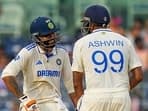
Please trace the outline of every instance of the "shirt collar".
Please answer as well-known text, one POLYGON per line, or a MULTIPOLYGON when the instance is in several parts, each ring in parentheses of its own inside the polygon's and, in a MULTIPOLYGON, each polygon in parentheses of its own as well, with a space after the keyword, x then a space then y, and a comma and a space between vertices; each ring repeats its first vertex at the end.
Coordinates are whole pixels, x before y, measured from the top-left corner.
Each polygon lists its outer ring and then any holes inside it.
MULTIPOLYGON (((52 55, 50 54, 55 55, 57 54, 57 47, 55 46, 49 54, 52 55)), ((38 45, 37 46, 39 53, 44 54, 46 54, 44 50, 38 45)))
POLYGON ((104 31, 109 32, 111 32, 111 29, 107 28, 108 29, 101 28, 99 29, 97 29, 93 30, 93 33, 96 32, 104 31))

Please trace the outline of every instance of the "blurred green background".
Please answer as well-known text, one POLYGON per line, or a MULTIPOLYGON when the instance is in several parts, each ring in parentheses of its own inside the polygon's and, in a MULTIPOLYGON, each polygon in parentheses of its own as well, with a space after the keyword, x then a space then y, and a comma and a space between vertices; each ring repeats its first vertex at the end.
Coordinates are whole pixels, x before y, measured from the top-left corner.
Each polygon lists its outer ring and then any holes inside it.
POLYGON ((119 16, 123 18, 123 24, 122 24, 124 28, 128 28, 133 24, 133 20, 136 18, 146 19, 148 15, 148 1, 146 0, 0 0, 0 34, 14 34, 15 36, 22 35, 27 35, 29 34, 28 30, 31 22, 35 17, 40 16, 48 16, 52 17, 55 22, 60 26, 63 32, 69 35, 72 35, 76 29, 80 27, 80 22, 84 9, 88 6, 92 4, 97 4, 97 3, 105 5, 107 5, 111 12, 112 16, 119 16))

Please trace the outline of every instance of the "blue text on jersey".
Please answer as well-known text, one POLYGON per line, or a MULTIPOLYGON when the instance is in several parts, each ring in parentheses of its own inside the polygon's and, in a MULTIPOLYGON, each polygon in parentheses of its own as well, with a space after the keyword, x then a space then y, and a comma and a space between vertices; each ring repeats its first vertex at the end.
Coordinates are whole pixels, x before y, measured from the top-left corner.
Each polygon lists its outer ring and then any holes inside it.
POLYGON ((60 77, 60 71, 52 70, 38 70, 37 72, 37 76, 40 77, 60 77))
POLYGON ((122 53, 123 52, 117 49, 113 49, 115 50, 111 50, 111 53, 110 51, 109 55, 104 52, 105 51, 97 50, 93 52, 91 57, 92 61, 92 64, 93 62, 95 66, 94 68, 95 72, 99 73, 100 74, 101 74, 107 71, 108 70, 110 70, 115 73, 118 73, 123 71, 124 61, 124 54, 122 53), (103 67, 101 70, 100 67, 103 66, 103 67), (98 57, 100 56, 101 58, 98 57))
POLYGON ((90 41, 88 47, 88 48, 93 47, 97 47, 110 46, 122 46, 123 48, 124 44, 122 40, 103 40, 105 41, 101 40, 99 41, 90 41))

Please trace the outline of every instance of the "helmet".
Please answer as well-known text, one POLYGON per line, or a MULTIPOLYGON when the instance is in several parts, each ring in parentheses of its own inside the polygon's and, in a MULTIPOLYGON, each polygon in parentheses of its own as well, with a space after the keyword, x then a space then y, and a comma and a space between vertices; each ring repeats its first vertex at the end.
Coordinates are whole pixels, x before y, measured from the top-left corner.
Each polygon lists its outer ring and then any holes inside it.
POLYGON ((105 27, 109 24, 110 20, 110 15, 107 9, 108 8, 103 7, 105 6, 99 5, 93 5, 89 7, 88 7, 85 12, 84 15, 82 22, 83 22, 83 27, 84 31, 87 31, 88 32, 89 28, 88 30, 90 23, 94 23, 98 26, 105 27))
POLYGON ((89 7, 88 7, 85 12, 84 15, 84 17, 87 17, 91 20, 89 21, 95 23, 99 25, 106 24, 106 25, 109 24, 110 20, 110 16, 108 11, 104 6, 98 5, 93 5, 89 7))
POLYGON ((55 32, 59 30, 55 25, 54 23, 50 18, 46 17, 39 17, 35 19, 34 19, 31 24, 30 27, 30 31, 31 35, 36 36, 42 36, 50 34, 55 32))
POLYGON ((56 42, 55 37, 53 41, 52 37, 51 40, 50 38, 51 37, 47 35, 50 35, 58 31, 59 30, 51 19, 47 17, 37 17, 37 18, 33 20, 30 26, 30 31, 32 38, 32 40, 38 44, 39 45, 45 48, 52 48, 54 47, 56 42), (50 37, 47 39, 49 39, 49 40, 42 42, 44 41, 41 41, 40 37, 44 37, 42 36, 46 37, 45 36, 50 37))

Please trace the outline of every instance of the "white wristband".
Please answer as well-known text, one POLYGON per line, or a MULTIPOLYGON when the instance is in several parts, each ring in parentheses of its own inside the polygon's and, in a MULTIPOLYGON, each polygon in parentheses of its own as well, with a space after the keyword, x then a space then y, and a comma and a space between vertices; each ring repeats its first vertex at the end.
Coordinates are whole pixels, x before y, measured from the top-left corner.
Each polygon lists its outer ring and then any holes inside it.
POLYGON ((18 99, 22 102, 24 102, 29 99, 29 97, 25 95, 23 96, 18 99))

